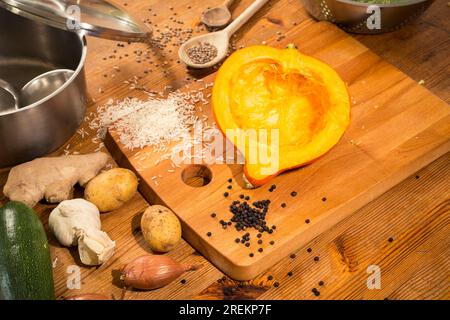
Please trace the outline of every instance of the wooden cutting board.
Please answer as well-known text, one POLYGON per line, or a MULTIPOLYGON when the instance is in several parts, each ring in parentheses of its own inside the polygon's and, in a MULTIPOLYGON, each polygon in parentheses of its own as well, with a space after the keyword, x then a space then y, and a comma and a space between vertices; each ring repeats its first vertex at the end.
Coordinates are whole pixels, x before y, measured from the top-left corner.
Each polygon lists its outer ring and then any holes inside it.
MULTIPOLYGON (((231 277, 241 281, 253 278, 299 247, 330 228, 410 175, 450 150, 450 109, 448 105, 391 65, 385 62, 350 36, 331 24, 324 22, 316 22, 306 16, 300 3, 288 3, 296 11, 301 11, 303 18, 297 23, 283 27, 286 38, 280 40, 277 36, 267 40, 267 44, 279 47, 291 42, 297 43, 301 51, 330 64, 348 84, 353 103, 351 114, 352 120, 350 126, 338 145, 322 158, 303 168, 280 175, 267 186, 252 190, 244 189, 242 179, 242 166, 218 164, 204 166, 184 165, 172 172, 170 161, 157 161, 161 157, 150 148, 132 151, 125 149, 114 132, 109 132, 104 143, 120 165, 136 171, 140 178, 140 191, 152 203, 161 203, 171 208, 181 219, 183 226, 183 237, 214 264, 231 277), (224 230, 219 223, 220 219, 228 220, 231 216, 229 206, 233 200, 239 200, 239 194, 249 195, 252 200, 271 199, 271 204, 267 219, 269 226, 276 225, 275 233, 262 235, 263 244, 257 244, 256 230, 247 230, 251 235, 250 247, 235 243, 235 239, 243 234, 230 227, 224 230), (210 171, 212 180, 205 186, 195 187, 185 183, 182 176, 203 176, 210 171), (277 188, 273 193, 268 191, 270 184, 276 184, 277 188), (229 178, 233 178, 232 189, 227 189, 229 178), (225 190, 231 194, 227 199, 223 195, 225 190), (292 191, 298 192, 296 197, 291 196, 292 191), (214 218, 210 217, 213 212, 218 215, 214 218), (287 203, 283 209, 281 203, 287 203)), ((245 31, 247 39, 258 38, 261 30, 256 22, 251 22, 245 31)), ((214 79, 214 73, 196 83, 197 88, 214 79)), ((210 105, 202 106, 202 112, 211 119, 210 105)), ((210 88, 203 91, 205 96, 210 92, 210 88)), ((270 11, 265 10, 270 19, 270 11)))

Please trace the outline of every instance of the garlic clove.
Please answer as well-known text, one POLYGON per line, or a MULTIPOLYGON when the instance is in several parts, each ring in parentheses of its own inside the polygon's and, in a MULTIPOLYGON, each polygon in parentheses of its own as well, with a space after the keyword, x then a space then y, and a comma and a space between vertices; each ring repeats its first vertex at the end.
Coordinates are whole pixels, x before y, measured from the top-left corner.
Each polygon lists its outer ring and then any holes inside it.
POLYGON ((76 234, 78 238, 78 249, 80 257, 83 264, 88 265, 100 265, 104 263, 111 258, 114 253, 115 247, 115 241, 112 241, 105 232, 94 228, 88 228, 86 229, 77 229, 76 234))

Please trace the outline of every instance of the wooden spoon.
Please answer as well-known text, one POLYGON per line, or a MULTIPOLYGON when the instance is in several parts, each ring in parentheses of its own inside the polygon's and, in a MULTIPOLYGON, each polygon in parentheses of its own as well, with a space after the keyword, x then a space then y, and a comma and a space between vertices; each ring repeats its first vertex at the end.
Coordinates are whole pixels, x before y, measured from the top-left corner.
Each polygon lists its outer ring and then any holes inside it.
POLYGON ((238 17, 229 25, 223 30, 198 36, 190 39, 181 46, 178 51, 179 57, 187 66, 199 69, 211 67, 218 63, 225 58, 228 52, 229 42, 230 37, 243 25, 269 0, 256 0, 238 17), (208 43, 217 48, 217 56, 207 63, 202 64, 198 64, 192 61, 188 54, 189 48, 200 45, 202 43, 208 43))
POLYGON ((222 5, 208 10, 203 13, 201 18, 201 22, 209 28, 222 28, 226 26, 230 21, 232 17, 229 8, 236 0, 226 0, 222 5))

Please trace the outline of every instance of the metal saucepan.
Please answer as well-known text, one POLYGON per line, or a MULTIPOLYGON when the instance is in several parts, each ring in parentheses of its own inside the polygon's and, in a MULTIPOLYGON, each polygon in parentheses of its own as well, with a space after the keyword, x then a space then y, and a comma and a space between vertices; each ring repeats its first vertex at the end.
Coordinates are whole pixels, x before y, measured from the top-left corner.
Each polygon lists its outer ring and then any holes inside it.
POLYGON ((80 1, 54 0, 39 1, 29 0, 0 0, 0 79, 4 80, 0 88, 0 168, 15 165, 49 153, 60 147, 73 135, 83 119, 87 104, 87 97, 84 70, 84 65, 87 51, 85 34, 116 40, 144 42, 148 40, 152 30, 138 22, 115 5, 103 0, 86 0, 80 1), (11 93, 22 93, 21 89, 31 80, 42 75, 47 78, 40 78, 29 88, 34 97, 19 96, 19 102, 14 100, 11 93), (55 79, 57 69, 68 69, 71 73, 66 74, 63 78, 55 79), (79 17, 69 15, 74 12, 80 13, 79 17), (54 86, 48 87, 50 79, 54 86))
POLYGON ((408 0, 402 3, 394 4, 381 4, 377 5, 380 11, 380 24, 379 28, 368 27, 367 20, 375 12, 373 11, 368 12, 368 8, 371 4, 347 0, 302 0, 307 11, 314 17, 319 20, 325 20, 336 24, 346 31, 354 33, 375 34, 393 31, 399 29, 419 16, 432 4, 434 0, 408 0))
POLYGON ((0 8, 0 38, 0 78, 5 80, 18 91, 29 81, 40 74, 56 69, 70 69, 75 71, 68 81, 63 84, 60 88, 48 96, 32 104, 17 110, 11 110, 0 115, 0 167, 9 166, 29 160, 57 149, 71 137, 83 119, 86 107, 86 89, 84 73, 84 64, 87 50, 85 37, 78 34, 50 27, 19 16, 0 8))

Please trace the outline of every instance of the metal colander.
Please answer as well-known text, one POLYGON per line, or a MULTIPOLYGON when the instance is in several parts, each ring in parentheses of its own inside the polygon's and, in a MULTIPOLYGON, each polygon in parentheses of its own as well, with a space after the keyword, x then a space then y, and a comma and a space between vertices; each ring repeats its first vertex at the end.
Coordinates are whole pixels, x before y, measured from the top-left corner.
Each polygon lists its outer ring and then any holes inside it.
POLYGON ((347 32, 369 34, 375 34, 393 31, 402 27, 422 14, 435 0, 411 0, 401 4, 381 4, 377 6, 380 8, 380 28, 370 29, 367 22, 369 18, 373 13, 368 13, 367 11, 370 4, 346 0, 302 0, 307 11, 314 17, 319 20, 323 20, 331 22, 337 25, 347 32))

